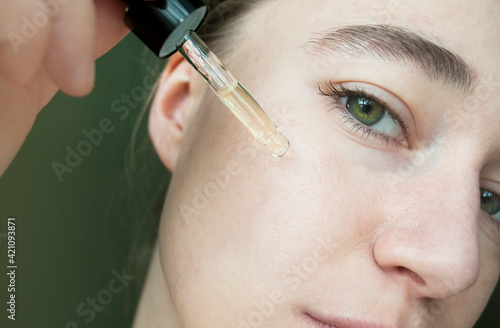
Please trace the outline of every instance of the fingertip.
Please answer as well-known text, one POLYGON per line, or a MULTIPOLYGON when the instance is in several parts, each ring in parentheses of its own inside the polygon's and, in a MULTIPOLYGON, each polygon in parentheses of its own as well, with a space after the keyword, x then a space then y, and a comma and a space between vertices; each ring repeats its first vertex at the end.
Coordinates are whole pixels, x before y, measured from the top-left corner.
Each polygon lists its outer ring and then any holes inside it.
POLYGON ((60 91, 70 96, 75 97, 82 97, 88 95, 93 90, 95 83, 95 64, 93 61, 88 68, 88 66, 77 68, 69 75, 68 75, 63 84, 60 85, 60 91))

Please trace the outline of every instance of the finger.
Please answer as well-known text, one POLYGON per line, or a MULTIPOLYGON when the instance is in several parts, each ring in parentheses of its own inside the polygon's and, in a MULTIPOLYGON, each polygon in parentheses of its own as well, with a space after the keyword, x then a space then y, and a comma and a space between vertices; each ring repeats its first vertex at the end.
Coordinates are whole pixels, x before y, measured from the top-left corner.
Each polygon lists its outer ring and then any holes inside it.
POLYGON ((95 58, 99 57, 108 51, 122 39, 126 36, 129 30, 124 23, 124 19, 126 4, 123 0, 94 0, 96 6, 97 20, 97 27, 98 35, 97 33, 95 58))
POLYGON ((52 17, 43 2, 36 2, 32 0, 17 0, 15 1, 9 1, 5 8, 0 9, 0 75, 9 82, 21 85, 25 85, 32 81, 40 69, 43 59, 43 55, 47 46, 50 35, 51 23, 52 17))
POLYGON ((94 81, 94 63, 93 58, 95 43, 96 28, 95 9, 94 4, 92 0, 58 0, 64 3, 61 7, 53 22, 50 40, 45 61, 45 67, 47 72, 61 91, 73 96, 81 96, 87 94, 92 89, 94 81))
POLYGON ((51 82, 49 77, 45 74, 41 73, 31 82, 26 86, 21 86, 6 82, 0 78, 0 178, 16 155, 32 127, 41 108, 46 105, 57 91, 56 86, 51 82))

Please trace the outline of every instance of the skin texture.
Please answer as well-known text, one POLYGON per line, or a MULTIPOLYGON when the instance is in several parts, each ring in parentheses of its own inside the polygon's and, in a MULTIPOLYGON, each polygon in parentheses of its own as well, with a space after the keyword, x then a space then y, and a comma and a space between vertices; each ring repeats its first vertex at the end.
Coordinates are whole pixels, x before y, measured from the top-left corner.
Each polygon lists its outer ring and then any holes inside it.
POLYGON ((162 214, 158 245, 134 327, 321 327, 307 316, 335 318, 341 327, 368 327, 351 323, 357 320, 390 327, 472 327, 484 308, 497 281, 500 267, 500 237, 491 218, 480 209, 479 187, 500 194, 500 116, 500 65, 497 59, 500 48, 500 7, 497 1, 403 1, 266 1, 245 16, 225 62, 275 121, 292 144, 289 153, 282 160, 271 157, 262 146, 256 145, 240 123, 211 95, 196 72, 179 56, 174 57, 165 71, 151 112, 150 133, 160 158, 174 174, 162 214), (467 93, 429 77, 414 65, 380 60, 372 56, 319 55, 304 45, 319 32, 346 25, 387 24, 404 27, 461 56, 472 69, 474 89, 467 93), (353 132, 329 99, 318 92, 318 83, 363 82, 389 104, 402 103, 398 110, 409 128, 411 149, 353 132))
POLYGON ((177 55, 167 67, 150 115, 150 133, 160 158, 174 175, 162 214, 158 245, 134 327, 320 327, 307 314, 319 318, 335 318, 337 326, 356 327, 355 320, 391 327, 472 327, 487 303, 499 275, 500 237, 489 216, 480 210, 479 186, 500 194, 499 119, 498 115, 500 67, 496 58, 500 50, 499 2, 435 1, 286 1, 265 1, 246 16, 224 61, 268 112, 291 142, 291 149, 283 159, 275 159, 254 142, 238 121, 208 92, 200 77, 177 55), (303 44, 320 32, 345 25, 386 24, 404 27, 461 56, 472 69, 475 89, 467 93, 429 77, 414 65, 381 60, 372 56, 320 55, 303 44), (328 98, 320 94, 317 85, 326 82, 363 82, 389 104, 404 104, 398 107, 408 126, 411 149, 352 132, 328 98), (471 97, 481 98, 472 105, 471 97))
MULTIPOLYGON (((158 245, 136 319, 136 327, 321 327, 310 316, 335 323, 335 327, 368 327, 367 321, 379 327, 472 327, 486 304, 498 279, 500 264, 500 236, 494 223, 480 208, 479 187, 500 194, 499 109, 500 104, 499 27, 500 7, 496 1, 375 1, 266 0, 246 16, 224 60, 290 139, 292 147, 284 159, 273 158, 249 136, 237 120, 209 93, 201 78, 181 57, 174 57, 165 71, 151 112, 150 133, 161 160, 174 174, 162 216, 158 245), (431 78, 418 65, 396 63, 371 56, 334 55, 305 45, 320 32, 342 26, 363 24, 389 24, 406 28, 460 55, 471 68, 475 87, 468 93, 431 78), (358 82, 394 107, 404 119, 411 134, 401 146, 351 129, 330 98, 321 95, 317 85, 358 82)), ((39 111, 58 89, 72 95, 83 95, 92 88, 92 59, 106 51, 127 32, 120 22, 124 4, 105 0, 71 2, 18 53, 13 53, 6 34, 19 28, 19 17, 31 17, 38 9, 35 1, 24 0, 8 6, 1 12, 0 115, 0 174, 5 170, 23 141, 39 111)))

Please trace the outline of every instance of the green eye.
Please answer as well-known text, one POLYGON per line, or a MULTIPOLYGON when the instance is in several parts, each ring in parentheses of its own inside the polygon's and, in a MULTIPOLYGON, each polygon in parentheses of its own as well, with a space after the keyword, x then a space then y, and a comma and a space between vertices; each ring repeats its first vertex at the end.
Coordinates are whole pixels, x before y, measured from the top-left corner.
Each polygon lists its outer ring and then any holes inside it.
POLYGON ((495 218, 495 219, 500 220, 500 197, 497 195, 489 191, 481 189, 481 207, 483 211, 484 211, 495 218))
POLYGON ((385 117, 386 111, 384 107, 376 102, 359 97, 349 97, 346 101, 346 105, 347 109, 351 115, 365 125, 370 126, 374 125, 381 121, 385 117))

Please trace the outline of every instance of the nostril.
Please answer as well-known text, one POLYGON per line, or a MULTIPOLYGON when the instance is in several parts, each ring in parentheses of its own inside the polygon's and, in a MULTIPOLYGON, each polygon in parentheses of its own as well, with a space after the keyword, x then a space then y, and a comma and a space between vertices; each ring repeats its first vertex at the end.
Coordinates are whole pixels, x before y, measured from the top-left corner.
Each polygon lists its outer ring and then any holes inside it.
POLYGON ((425 283, 424 279, 413 271, 402 266, 397 266, 396 268, 397 272, 401 275, 406 276, 410 279, 419 284, 425 284, 425 283))

